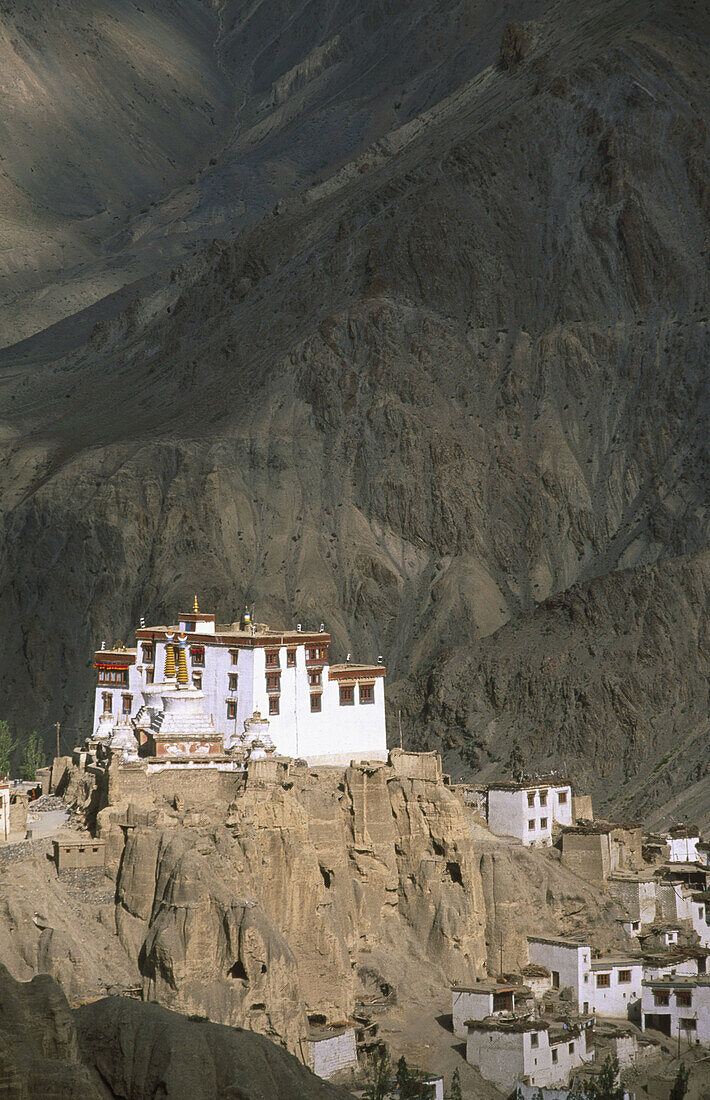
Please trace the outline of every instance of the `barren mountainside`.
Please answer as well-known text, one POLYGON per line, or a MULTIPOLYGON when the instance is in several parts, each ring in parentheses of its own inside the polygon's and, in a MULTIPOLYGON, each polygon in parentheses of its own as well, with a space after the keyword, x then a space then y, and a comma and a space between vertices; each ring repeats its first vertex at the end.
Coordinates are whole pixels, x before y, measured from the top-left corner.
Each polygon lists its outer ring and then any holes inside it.
POLYGON ((194 592, 226 622, 249 600, 263 622, 327 622, 335 653, 383 654, 388 666, 391 728, 398 707, 411 743, 444 747, 452 771, 504 770, 515 744, 530 768, 560 762, 629 814, 683 793, 673 812, 710 813, 700 755, 707 707, 708 264, 707 11, 699 2, 444 4, 216 3, 74 5, 61 37, 52 32, 61 11, 26 2, 0 8, 0 44, 9 92, 0 123, 9 142, 0 180, 5 229, 0 309, 1 520, 0 598, 6 615, 1 711, 21 731, 62 719, 70 742, 86 729, 92 695, 91 652, 103 640, 127 639, 140 617, 163 622, 194 592), (50 99, 58 116, 45 130, 37 121, 50 99))

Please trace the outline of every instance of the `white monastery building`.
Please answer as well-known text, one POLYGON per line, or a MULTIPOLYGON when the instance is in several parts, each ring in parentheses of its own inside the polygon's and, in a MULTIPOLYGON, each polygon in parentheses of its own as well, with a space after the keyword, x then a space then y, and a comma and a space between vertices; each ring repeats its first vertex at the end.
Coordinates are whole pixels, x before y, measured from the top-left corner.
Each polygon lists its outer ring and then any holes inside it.
POLYGON ((527 846, 550 846, 552 842, 552 832, 553 824, 559 827, 573 825, 572 787, 568 780, 557 780, 552 779, 515 783, 490 784, 487 795, 487 824, 494 834, 515 837, 527 846))
POLYGON ((95 736, 111 720, 130 728, 149 697, 169 678, 180 656, 194 689, 201 694, 201 711, 227 751, 237 743, 255 712, 268 716, 270 736, 279 755, 305 759, 312 764, 349 764, 351 760, 387 760, 384 687, 385 667, 381 664, 329 663, 330 636, 324 631, 280 630, 252 622, 247 611, 240 622, 218 627, 214 615, 200 612, 196 597, 192 612, 180 615, 177 625, 142 627, 136 631, 136 648, 101 649, 94 654, 97 682, 93 727, 95 736))

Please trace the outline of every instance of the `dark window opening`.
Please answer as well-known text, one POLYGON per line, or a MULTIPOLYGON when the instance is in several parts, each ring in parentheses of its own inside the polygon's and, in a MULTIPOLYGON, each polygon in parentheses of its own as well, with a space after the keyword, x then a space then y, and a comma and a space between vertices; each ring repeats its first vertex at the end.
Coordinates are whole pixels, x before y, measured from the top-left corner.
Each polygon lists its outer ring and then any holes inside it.
POLYGON ((296 664, 296 649, 287 649, 287 667, 294 667, 296 664))
POLYGON ((279 715, 279 696, 269 696, 269 715, 279 715))
POLYGON ((460 865, 458 862, 447 862, 446 869, 452 882, 459 885, 463 886, 463 880, 460 865))
POLYGON ((238 959, 229 970, 230 976, 236 979, 248 981, 248 976, 242 960, 238 959))
POLYGON ((329 890, 332 884, 333 872, 327 869, 320 863, 320 870, 323 881, 326 888, 329 890))
POLYGON ((321 698, 322 698, 320 694, 311 694, 310 699, 310 706, 311 712, 321 712, 321 698))

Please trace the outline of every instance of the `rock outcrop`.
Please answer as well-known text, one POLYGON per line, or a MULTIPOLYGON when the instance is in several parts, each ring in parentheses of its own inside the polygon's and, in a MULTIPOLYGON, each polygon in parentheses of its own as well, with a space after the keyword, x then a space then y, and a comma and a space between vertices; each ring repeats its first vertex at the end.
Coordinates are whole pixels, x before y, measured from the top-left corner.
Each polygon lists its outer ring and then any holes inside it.
MULTIPOLYGON (((117 930, 127 953, 140 961, 145 997, 223 1023, 246 1026, 277 1038, 296 1051, 305 1036, 308 1015, 333 1022, 349 1018, 360 993, 359 968, 377 976, 382 987, 420 995, 486 972, 485 911, 479 868, 462 805, 441 782, 397 775, 392 767, 360 765, 346 769, 295 770, 286 783, 247 783, 219 822, 218 807, 212 807, 212 825, 190 805, 167 830, 142 824, 130 829, 117 874, 117 930)), ((104 836, 118 829, 103 812, 104 836)))
POLYGON ((0 1095, 8 1100, 110 1100, 121 1097, 163 1097, 167 1100, 332 1100, 349 1095, 314 1076, 292 1056, 265 1037, 179 1016, 156 1006, 117 997, 99 1000, 72 1012, 57 982, 44 974, 27 983, 16 982, 0 963, 0 1095))

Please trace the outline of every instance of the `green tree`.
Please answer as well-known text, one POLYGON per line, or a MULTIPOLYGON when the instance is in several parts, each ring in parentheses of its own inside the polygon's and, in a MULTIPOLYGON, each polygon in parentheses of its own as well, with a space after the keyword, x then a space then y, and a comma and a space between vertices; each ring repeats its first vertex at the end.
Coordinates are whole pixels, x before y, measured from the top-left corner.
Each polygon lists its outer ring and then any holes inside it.
POLYGON ((391 1069, 389 1052, 386 1047, 382 1047, 374 1053, 367 1071, 366 1080, 366 1086, 363 1096, 363 1100, 384 1100, 390 1090, 391 1078, 391 1069))
POLYGON ((454 1071, 451 1081, 447 1100, 462 1100, 462 1094, 459 1071, 458 1068, 454 1071))
POLYGON ((690 1074, 690 1070, 688 1066, 680 1062, 674 1083, 671 1090, 669 1100, 684 1100, 687 1091, 690 1074))
POLYGON ((9 776, 10 768, 10 762, 13 751, 17 747, 17 743, 12 737, 10 729, 6 721, 2 720, 0 723, 0 777, 5 777, 9 776))
POLYGON ((22 758, 20 766, 20 772, 22 779, 29 781, 35 781, 37 769, 45 766, 45 753, 39 735, 36 730, 29 736, 24 746, 22 758))
POLYGON ((413 1078, 403 1054, 398 1061, 395 1079, 396 1086, 399 1090, 400 1096, 404 1100, 411 1096, 412 1090, 413 1078))
POLYGON ((624 1100, 624 1087, 618 1081, 619 1067, 617 1058, 611 1055, 605 1059, 597 1080, 591 1080, 585 1087, 585 1095, 592 1100, 624 1100))

